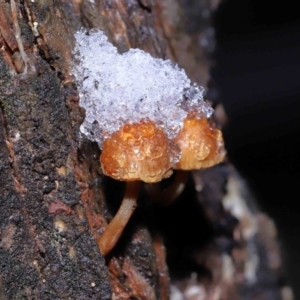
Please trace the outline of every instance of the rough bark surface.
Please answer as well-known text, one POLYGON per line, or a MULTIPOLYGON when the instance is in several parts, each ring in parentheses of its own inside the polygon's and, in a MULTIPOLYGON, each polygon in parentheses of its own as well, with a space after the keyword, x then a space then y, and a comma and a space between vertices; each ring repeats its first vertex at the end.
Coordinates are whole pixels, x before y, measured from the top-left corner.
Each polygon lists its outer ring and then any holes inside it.
POLYGON ((78 95, 70 71, 75 31, 82 27, 103 29, 120 51, 138 47, 157 57, 170 58, 186 70, 191 79, 204 86, 209 84, 209 54, 213 47, 213 30, 210 26, 210 17, 219 2, 215 0, 155 0, 33 1, 0 1, 0 247, 0 299, 170 299, 287 299, 291 292, 285 285, 274 224, 256 208, 251 195, 247 194, 242 182, 231 166, 224 164, 204 171, 191 173, 184 194, 172 205, 164 208, 155 205, 144 190, 141 194, 137 211, 127 227, 120 242, 108 257, 102 258, 95 241, 116 211, 123 195, 124 184, 104 177, 98 161, 99 147, 78 133, 85 112, 78 106, 78 95), (16 32, 17 24, 20 28, 23 53, 16 32), (17 4, 15 19, 13 3, 17 4))

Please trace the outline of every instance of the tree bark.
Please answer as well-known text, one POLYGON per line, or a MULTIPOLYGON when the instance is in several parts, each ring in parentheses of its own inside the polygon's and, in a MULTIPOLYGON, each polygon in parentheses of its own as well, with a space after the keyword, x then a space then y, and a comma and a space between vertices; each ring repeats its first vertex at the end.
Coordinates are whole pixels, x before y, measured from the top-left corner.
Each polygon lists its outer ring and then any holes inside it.
POLYGON ((173 60, 186 70, 191 80, 205 87, 209 84, 209 57, 214 45, 211 15, 218 4, 217 0, 107 0, 51 1, 21 0, 17 2, 0 0, 0 252, 0 299, 168 299, 177 295, 181 299, 279 299, 288 293, 288 288, 278 280, 283 278, 279 248, 276 239, 276 230, 271 220, 260 212, 236 171, 227 162, 207 170, 190 173, 186 189, 176 202, 167 208, 154 205, 145 190, 141 193, 138 208, 115 249, 105 258, 100 254, 96 241, 117 210, 123 195, 124 184, 103 176, 99 162, 99 147, 80 134, 79 127, 84 118, 84 111, 79 106, 78 94, 71 74, 72 52, 74 45, 74 33, 81 28, 98 28, 104 31, 121 52, 134 48, 141 48, 154 56, 173 60), (18 26, 22 35, 18 39, 18 26))

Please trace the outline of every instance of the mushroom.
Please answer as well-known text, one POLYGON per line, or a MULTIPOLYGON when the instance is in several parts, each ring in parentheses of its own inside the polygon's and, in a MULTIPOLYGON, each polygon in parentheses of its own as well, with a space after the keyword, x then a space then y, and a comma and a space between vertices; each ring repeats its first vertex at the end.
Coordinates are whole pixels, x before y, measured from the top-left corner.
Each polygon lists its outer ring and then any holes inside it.
POLYGON ((100 250, 103 255, 107 255, 117 242, 136 207, 139 190, 140 181, 151 183, 157 182, 173 174, 171 169, 178 159, 180 152, 179 147, 170 140, 168 138, 162 129, 158 128, 155 123, 147 119, 143 120, 139 123, 127 123, 103 142, 102 150, 100 161, 104 174, 118 180, 127 181, 125 194, 120 207, 116 215, 106 228, 104 232, 97 241, 100 250))
POLYGON ((183 170, 189 170, 206 168, 211 167, 223 161, 226 153, 224 146, 224 143, 221 131, 211 124, 207 118, 199 118, 190 113, 184 120, 184 125, 173 141, 180 147, 182 154, 179 161, 175 164, 174 169, 183 170))
POLYGON ((210 167, 222 161, 225 155, 224 145, 221 131, 213 127, 206 118, 198 118, 190 115, 184 119, 183 127, 179 132, 173 141, 169 140, 163 130, 157 127, 153 121, 147 120, 143 120, 139 123, 127 123, 103 142, 102 151, 100 158, 101 165, 104 174, 118 180, 127 181, 125 194, 118 212, 97 241, 100 250, 103 255, 107 255, 116 244, 120 237, 125 227, 136 208, 139 191, 140 181, 148 183, 156 183, 168 177, 172 174, 172 168, 177 169, 175 180, 171 186, 163 191, 156 185, 151 184, 147 185, 147 189, 157 201, 165 205, 170 203, 179 196, 185 185, 187 178, 187 172, 179 170, 188 170, 205 168, 210 167))
MULTIPOLYGON (((213 111, 212 107, 203 98, 203 88, 191 83, 184 70, 175 65, 170 61, 152 57, 140 49, 131 49, 127 52, 119 54, 117 48, 110 43, 104 32, 95 29, 88 32, 82 29, 75 33, 74 63, 72 69, 80 97, 80 106, 85 109, 86 115, 79 129, 88 139, 97 142, 102 152, 100 157, 103 173, 118 180, 127 181, 126 192, 119 210, 104 232, 98 240, 98 244, 102 254, 106 255, 115 245, 135 208, 139 189, 139 180, 148 183, 155 183, 171 175, 173 167, 186 170, 208 167, 222 160, 224 156, 223 143, 221 133, 207 122, 213 111), (192 157, 197 162, 193 165, 192 157)), ((177 172, 174 188, 169 191, 169 198, 176 197, 183 190, 186 173, 183 177, 177 172)))
POLYGON ((178 162, 172 168, 176 170, 174 175, 175 177, 171 185, 166 188, 162 189, 160 185, 147 184, 146 189, 153 199, 162 205, 168 205, 174 201, 181 193, 184 189, 188 176, 186 171, 211 167, 223 161, 226 153, 224 146, 224 143, 221 131, 211 122, 206 117, 199 118, 196 113, 191 113, 183 120, 183 128, 179 131, 177 135, 173 140, 180 148, 181 152, 181 156, 178 162))

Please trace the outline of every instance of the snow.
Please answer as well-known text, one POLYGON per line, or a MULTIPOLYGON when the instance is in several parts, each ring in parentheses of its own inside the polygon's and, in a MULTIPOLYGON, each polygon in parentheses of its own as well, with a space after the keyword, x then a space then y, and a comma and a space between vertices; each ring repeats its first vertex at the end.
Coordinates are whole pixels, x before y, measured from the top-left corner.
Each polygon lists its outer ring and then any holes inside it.
POLYGON ((139 49, 130 49, 127 53, 119 54, 116 48, 108 40, 106 36, 102 31, 96 30, 87 31, 81 30, 75 34, 76 44, 74 51, 73 71, 80 97, 80 104, 86 111, 86 117, 80 129, 89 139, 98 142, 100 148, 103 141, 127 122, 138 123, 143 119, 150 119, 163 129, 169 138, 173 138, 182 127, 184 119, 190 111, 197 112, 198 117, 209 117, 213 112, 211 106, 203 100, 203 88, 191 83, 184 70, 180 68, 169 60, 154 58, 149 54, 139 49))

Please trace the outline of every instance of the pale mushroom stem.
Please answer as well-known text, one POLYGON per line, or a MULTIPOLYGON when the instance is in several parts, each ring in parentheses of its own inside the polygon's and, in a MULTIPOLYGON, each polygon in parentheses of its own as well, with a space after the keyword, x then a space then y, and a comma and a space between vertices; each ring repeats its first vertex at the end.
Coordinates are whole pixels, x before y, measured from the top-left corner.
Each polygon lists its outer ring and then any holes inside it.
POLYGON ((128 181, 126 185, 126 189, 125 194, 120 207, 117 213, 112 220, 108 225, 103 233, 97 241, 99 249, 104 256, 108 254, 117 243, 125 227, 137 206, 137 200, 140 188, 140 181, 128 181))

